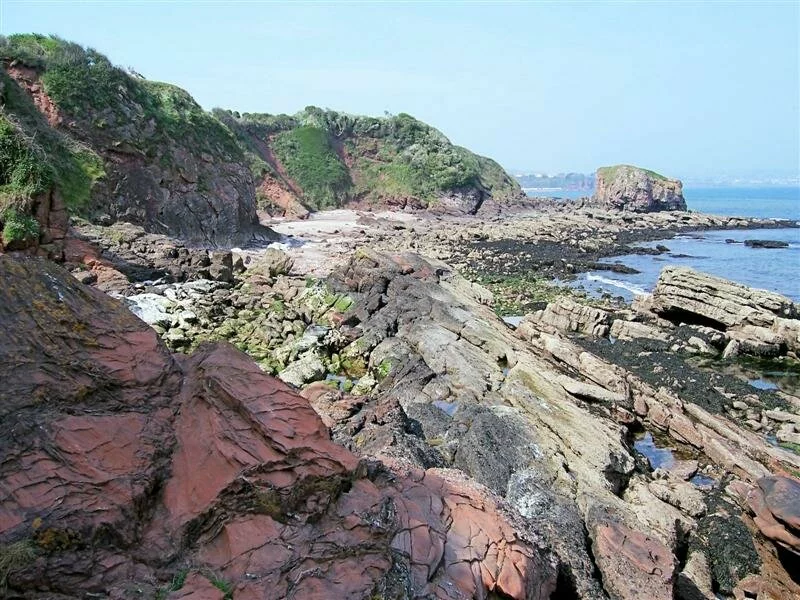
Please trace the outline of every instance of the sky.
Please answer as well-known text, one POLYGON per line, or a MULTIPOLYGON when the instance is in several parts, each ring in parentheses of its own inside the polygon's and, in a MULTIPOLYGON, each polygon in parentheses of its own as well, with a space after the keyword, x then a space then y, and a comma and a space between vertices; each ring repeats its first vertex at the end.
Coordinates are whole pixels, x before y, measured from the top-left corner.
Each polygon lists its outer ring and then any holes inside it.
POLYGON ((800 2, 765 2, 299 2, 171 0, 146 1, 0 0, 1 33, 49 32, 99 50, 120 66, 131 67, 148 78, 170 82, 187 89, 204 108, 222 107, 244 112, 293 113, 310 104, 357 114, 409 113, 443 131, 453 142, 493 158, 516 172, 590 172, 601 165, 631 163, 680 178, 734 176, 800 176, 800 2))

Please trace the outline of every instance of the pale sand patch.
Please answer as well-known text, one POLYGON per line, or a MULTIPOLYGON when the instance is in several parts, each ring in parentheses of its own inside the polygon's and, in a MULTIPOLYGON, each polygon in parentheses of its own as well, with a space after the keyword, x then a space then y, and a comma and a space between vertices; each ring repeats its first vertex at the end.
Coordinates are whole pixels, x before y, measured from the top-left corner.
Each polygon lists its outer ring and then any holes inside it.
MULTIPOLYGON (((301 275, 326 276, 335 268, 347 261, 357 247, 365 244, 376 234, 391 227, 391 223, 412 223, 422 220, 417 216, 403 212, 381 211, 377 212, 346 209, 336 209, 312 214, 305 220, 289 220, 281 218, 262 220, 262 224, 271 228, 282 236, 281 241, 269 244, 286 252, 294 259, 294 272, 301 275)), ((263 250, 255 249, 245 249, 240 254, 256 256, 263 250)))

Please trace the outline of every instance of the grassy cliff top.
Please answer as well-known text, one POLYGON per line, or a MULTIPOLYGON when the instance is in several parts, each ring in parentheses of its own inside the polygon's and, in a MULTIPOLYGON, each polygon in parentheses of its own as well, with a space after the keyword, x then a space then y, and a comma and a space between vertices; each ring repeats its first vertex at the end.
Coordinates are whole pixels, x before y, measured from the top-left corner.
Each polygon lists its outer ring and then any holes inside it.
MULTIPOLYGON (((219 109, 204 111, 187 92, 173 85, 145 80, 140 74, 117 67, 98 51, 52 36, 21 34, 0 39, 0 64, 6 68, 23 66, 34 70, 44 90, 61 113, 79 126, 69 133, 101 156, 106 149, 140 155, 150 160, 171 163, 175 148, 196 156, 203 152, 216 161, 235 162, 248 166, 256 184, 266 176, 288 175, 302 191, 302 201, 312 210, 338 206, 352 199, 381 200, 394 197, 414 198, 425 204, 433 204, 440 195, 478 189, 502 202, 522 196, 521 187, 495 162, 453 144, 438 130, 404 113, 379 117, 362 116, 310 106, 293 115, 237 112, 219 109)), ((20 140, 43 139, 29 128, 19 127, 10 111, 4 110, 11 123, 0 131, 8 140, 8 164, 16 164, 23 151, 17 147, 20 140)), ((24 154, 29 159, 51 155, 50 148, 42 146, 24 154)), ((38 185, 31 179, 16 187, 30 192, 38 185)), ((46 122, 39 118, 35 129, 48 129, 46 122)), ((97 161, 92 158, 92 170, 97 171, 97 161)), ((9 88, 17 87, 9 77, 9 88)), ((14 169, 7 166, 8 179, 14 169)), ((50 176, 45 167, 41 177, 50 176)), ((98 173, 86 173, 90 180, 98 173)))
POLYGON ((597 176, 602 178, 606 181, 610 181, 616 178, 620 174, 624 172, 640 172, 645 174, 649 177, 658 180, 667 181, 667 177, 651 170, 625 164, 597 168, 597 176))
POLYGON ((210 114, 203 110, 185 90, 171 84, 149 81, 135 73, 126 71, 112 64, 104 55, 93 49, 55 37, 36 34, 17 34, 0 39, 0 60, 5 66, 20 65, 36 70, 46 93, 59 110, 84 124, 93 137, 106 137, 118 145, 122 143, 147 155, 154 145, 174 140, 197 150, 227 154, 237 160, 242 158, 241 150, 231 132, 210 114))
POLYGON ((310 208, 332 206, 338 202, 334 199, 342 194, 377 199, 396 196, 416 198, 426 203, 434 202, 437 195, 469 188, 479 188, 489 192, 500 202, 522 194, 519 185, 494 161, 451 143, 442 132, 405 113, 377 117, 357 115, 310 106, 293 115, 278 115, 215 110, 214 114, 237 134, 242 144, 254 152, 258 152, 258 142, 268 141, 288 172, 305 190, 310 208), (342 172, 346 162, 349 176, 342 172))

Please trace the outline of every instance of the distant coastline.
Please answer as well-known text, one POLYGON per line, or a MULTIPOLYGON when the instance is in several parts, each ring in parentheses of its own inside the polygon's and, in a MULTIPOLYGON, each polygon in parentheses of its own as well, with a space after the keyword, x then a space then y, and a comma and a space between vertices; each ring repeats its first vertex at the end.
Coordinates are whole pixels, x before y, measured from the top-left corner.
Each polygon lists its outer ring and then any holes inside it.
MULTIPOLYGON (((730 216, 769 218, 778 218, 800 220, 800 184, 763 184, 759 185, 731 184, 702 184, 688 183, 683 187, 689 210, 700 212, 730 216)), ((593 195, 594 189, 572 189, 561 187, 523 187, 523 191, 530 197, 549 197, 573 200, 593 195)))

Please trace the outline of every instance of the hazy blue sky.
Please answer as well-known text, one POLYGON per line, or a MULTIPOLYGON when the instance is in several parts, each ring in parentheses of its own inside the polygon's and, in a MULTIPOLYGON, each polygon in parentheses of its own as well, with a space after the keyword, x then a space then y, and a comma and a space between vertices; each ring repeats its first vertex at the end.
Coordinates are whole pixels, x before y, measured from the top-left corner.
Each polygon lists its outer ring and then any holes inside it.
POLYGON ((217 106, 243 111, 292 113, 309 104, 356 113, 407 112, 441 129, 452 141, 493 157, 511 169, 592 171, 597 166, 628 161, 683 178, 711 174, 798 173, 800 160, 799 2, 609 3, 306 3, 166 1, 72 1, 2 0, 2 33, 29 32, 54 33, 105 52, 116 64, 133 67, 149 78, 171 82, 186 88, 206 108, 217 106))

